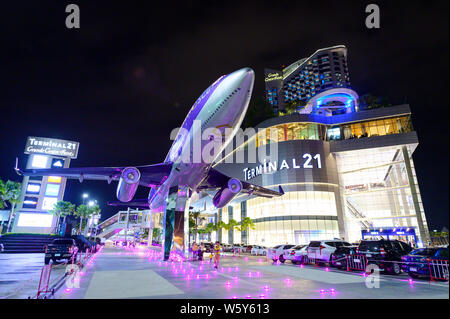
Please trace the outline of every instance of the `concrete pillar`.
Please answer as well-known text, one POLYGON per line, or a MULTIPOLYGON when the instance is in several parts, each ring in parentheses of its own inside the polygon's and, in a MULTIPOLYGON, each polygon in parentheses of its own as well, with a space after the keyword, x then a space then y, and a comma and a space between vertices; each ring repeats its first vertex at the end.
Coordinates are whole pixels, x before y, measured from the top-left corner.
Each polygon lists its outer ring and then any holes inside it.
POLYGON ((172 250, 178 255, 184 259, 188 258, 188 241, 189 231, 188 216, 189 212, 188 189, 184 187, 173 186, 169 191, 164 212, 163 223, 163 241, 162 246, 163 250, 164 260, 168 260, 172 250))
POLYGON ((403 146, 402 149, 407 175, 412 197, 418 225, 420 237, 425 246, 430 239, 428 229, 425 229, 424 222, 422 218, 422 214, 419 203, 418 196, 416 189, 410 161, 409 154, 406 146, 403 146))

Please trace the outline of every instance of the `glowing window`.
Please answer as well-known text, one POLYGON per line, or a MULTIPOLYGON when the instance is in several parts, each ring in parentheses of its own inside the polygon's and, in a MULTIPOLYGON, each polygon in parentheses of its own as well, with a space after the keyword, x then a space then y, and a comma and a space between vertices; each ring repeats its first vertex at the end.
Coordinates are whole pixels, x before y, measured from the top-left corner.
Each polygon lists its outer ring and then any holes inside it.
POLYGON ((24 213, 20 213, 17 226, 26 227, 50 227, 52 226, 53 216, 49 214, 24 213))
POLYGON ((47 166, 48 156, 40 155, 33 155, 32 163, 32 167, 37 168, 46 168, 47 166))
POLYGON ((49 176, 48 178, 48 182, 53 183, 61 183, 61 177, 59 176, 49 176))
POLYGON ((59 192, 60 186, 59 184, 47 184, 45 192, 45 196, 58 196, 59 192))
POLYGON ((30 182, 27 186, 26 192, 29 193, 35 194, 39 194, 41 185, 39 184, 31 183, 30 182))
POLYGON ((58 198, 56 197, 44 197, 42 207, 43 210, 52 210, 54 205, 57 202, 58 198))

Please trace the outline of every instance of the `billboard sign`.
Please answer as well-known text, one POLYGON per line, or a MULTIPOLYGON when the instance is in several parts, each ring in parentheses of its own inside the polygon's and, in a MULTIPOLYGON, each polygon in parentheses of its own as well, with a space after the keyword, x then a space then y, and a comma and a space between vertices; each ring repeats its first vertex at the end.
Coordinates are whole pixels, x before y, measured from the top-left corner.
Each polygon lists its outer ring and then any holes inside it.
POLYGON ((49 155, 66 157, 74 159, 77 158, 79 143, 71 141, 50 138, 36 137, 28 137, 27 140, 24 154, 44 154, 49 155))

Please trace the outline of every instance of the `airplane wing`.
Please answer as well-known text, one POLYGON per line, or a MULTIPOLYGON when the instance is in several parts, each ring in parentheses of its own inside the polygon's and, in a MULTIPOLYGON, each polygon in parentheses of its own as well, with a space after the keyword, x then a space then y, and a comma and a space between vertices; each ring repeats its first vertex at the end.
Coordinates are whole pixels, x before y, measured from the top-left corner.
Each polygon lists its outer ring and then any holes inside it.
POLYGON ((135 207, 139 207, 148 208, 149 206, 149 204, 148 199, 134 199, 129 202, 119 202, 121 201, 108 202, 108 205, 111 206, 120 206, 135 207))
MULTIPOLYGON (((242 184, 242 193, 246 193, 250 195, 254 195, 262 197, 271 198, 276 196, 280 196, 284 194, 284 192, 280 185, 279 187, 278 185, 279 191, 276 191, 253 184, 240 180, 242 184)), ((206 179, 202 182, 199 188, 201 189, 210 188, 220 188, 227 184, 231 177, 224 174, 213 168, 211 168, 206 179)))
MULTIPOLYGON (((77 179, 81 182, 84 180, 104 180, 108 182, 119 180, 122 172, 126 167, 96 167, 74 168, 61 168, 39 169, 23 169, 25 170, 18 169, 17 160, 15 169, 17 174, 25 176, 59 176, 71 179, 77 179)), ((172 163, 162 163, 160 164, 141 166, 137 166, 141 174, 140 185, 148 187, 153 187, 161 185, 171 172, 172 167, 172 163)))

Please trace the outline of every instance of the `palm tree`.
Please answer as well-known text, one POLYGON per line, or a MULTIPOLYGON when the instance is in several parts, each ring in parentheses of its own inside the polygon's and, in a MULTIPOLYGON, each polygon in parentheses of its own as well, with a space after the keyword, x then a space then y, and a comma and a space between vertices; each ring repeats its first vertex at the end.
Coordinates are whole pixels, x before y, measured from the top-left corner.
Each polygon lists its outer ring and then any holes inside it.
POLYGON ((48 212, 52 213, 52 214, 57 216, 57 220, 56 227, 54 228, 58 229, 60 218, 61 217, 63 217, 63 223, 65 223, 66 217, 72 214, 74 214, 73 213, 75 209, 75 205, 69 202, 65 201, 58 201, 58 202, 54 204, 53 209, 48 212))
MULTIPOLYGON (((239 224, 236 220, 232 219, 230 219, 227 225, 227 228, 225 228, 229 231, 230 230, 236 229, 234 228, 238 229, 239 224)), ((232 245, 233 243, 233 239, 231 243, 232 245)))
POLYGON ((6 208, 8 201, 11 207, 7 228, 7 232, 10 232, 11 223, 14 217, 15 213, 15 209, 16 205, 20 203, 19 199, 21 195, 21 183, 8 180, 6 183, 0 180, 0 208, 6 208))
MULTIPOLYGON (((92 216, 97 215, 101 212, 101 210, 98 204, 94 204, 96 205, 88 206, 90 214, 89 212, 89 214, 88 218, 92 216)), ((86 227, 85 230, 86 232, 86 227)))
POLYGON ((255 227, 254 223, 252 219, 248 217, 246 217, 238 224, 241 226, 237 228, 241 231, 245 231, 245 230, 250 228, 251 229, 255 229, 255 227))
POLYGON ((92 213, 91 209, 86 205, 83 204, 78 206, 74 214, 76 216, 80 218, 79 227, 79 234, 81 234, 82 233, 83 219, 85 219, 87 220, 92 213))
POLYGON ((194 222, 193 227, 193 232, 195 235, 195 241, 197 241, 197 238, 199 221, 204 221, 205 219, 205 217, 200 217, 200 211, 195 211, 197 212, 189 212, 189 218, 191 219, 189 220, 194 222))

